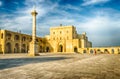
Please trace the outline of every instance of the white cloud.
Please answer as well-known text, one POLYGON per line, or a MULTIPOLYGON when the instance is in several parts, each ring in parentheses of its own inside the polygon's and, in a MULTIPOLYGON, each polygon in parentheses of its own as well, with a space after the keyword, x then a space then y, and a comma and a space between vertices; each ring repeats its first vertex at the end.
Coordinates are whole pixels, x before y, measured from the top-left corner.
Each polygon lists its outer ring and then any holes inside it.
POLYGON ((81 5, 83 6, 94 5, 96 4, 109 2, 111 0, 82 0, 85 2, 81 5))
POLYGON ((84 29, 89 30, 92 32, 100 31, 100 30, 104 28, 104 30, 109 27, 108 25, 109 23, 109 19, 105 17, 95 16, 97 17, 91 18, 87 18, 86 22, 85 22, 81 25, 84 29))
POLYGON ((120 33, 119 28, 120 30, 120 19, 116 18, 113 18, 109 16, 101 16, 97 15, 91 18, 87 18, 86 16, 86 21, 83 22, 79 24, 80 25, 76 28, 80 29, 82 29, 77 31, 79 32, 83 31, 87 32, 89 39, 93 42, 93 46, 104 46, 102 45, 106 46, 109 46, 115 44, 113 45, 117 45, 118 41, 119 40, 115 41, 112 41, 118 39, 119 39, 119 35, 118 34, 120 33))
MULTIPOLYGON (((61 6, 57 3, 59 2, 55 2, 53 3, 52 1, 38 0, 26 0, 24 4, 27 6, 23 8, 18 8, 17 11, 14 12, 18 15, 14 15, 14 18, 13 16, 12 20, 8 18, 6 18, 6 16, 10 16, 12 15, 8 15, 6 14, 5 18, 4 16, 2 21, 1 19, 2 25, 3 27, 4 25, 4 29, 13 30, 13 31, 16 30, 24 30, 22 31, 26 32, 26 29, 30 32, 32 28, 32 19, 31 12, 33 9, 33 5, 36 5, 36 9, 38 13, 37 18, 38 19, 42 19, 40 18, 44 17, 44 22, 43 20, 42 24, 40 20, 37 20, 37 27, 39 32, 43 30, 38 28, 41 27, 41 26, 45 28, 46 29, 47 29, 51 26, 59 25, 60 24, 67 25, 71 24, 71 25, 76 21, 73 19, 67 18, 72 15, 71 14, 63 10, 61 10, 57 9, 61 6), (49 16, 48 18, 49 13, 51 13, 51 12, 56 14, 60 14, 62 16, 56 15, 58 16, 49 16)), ((70 5, 69 5, 65 8, 68 8, 78 10, 78 8, 74 7, 73 7, 70 5)), ((38 35, 40 35, 39 33, 38 35)))
POLYGON ((60 7, 64 9, 69 9, 73 10, 80 11, 83 9, 79 7, 78 7, 68 4, 66 5, 62 6, 64 5, 60 6, 60 7))
POLYGON ((2 6, 2 2, 0 0, 0 6, 2 6))
MULTIPOLYGON (((59 24, 68 25, 75 25, 77 29, 78 33, 85 32, 87 32, 89 39, 90 40, 92 41, 94 45, 102 45, 103 43, 105 44, 107 43, 106 40, 109 42, 110 42, 109 40, 113 38, 118 38, 119 35, 116 34, 120 34, 118 29, 120 29, 120 21, 119 17, 120 17, 119 11, 111 11, 111 9, 101 9, 104 11, 94 11, 93 9, 93 14, 90 16, 80 14, 76 12, 77 13, 70 13, 67 11, 63 9, 72 9, 80 12, 82 9, 79 10, 79 7, 76 7, 71 5, 61 6, 58 2, 55 2, 53 3, 49 0, 45 2, 44 1, 46 0, 37 0, 37 4, 36 1, 34 0, 26 0, 25 3, 26 6, 23 8, 18 8, 17 11, 15 11, 17 15, 13 15, 15 16, 12 18, 6 18, 11 16, 11 14, 7 15, 1 16, 1 18, 0 22, 2 23, 1 26, 6 29, 15 31, 18 30, 22 30, 22 32, 26 33, 31 34, 32 26, 32 19, 31 12, 33 8, 32 8, 34 4, 32 3, 35 3, 36 5, 36 9, 38 13, 37 18, 37 35, 43 36, 47 34, 49 34, 49 28, 55 26, 59 26, 59 24), (111 36, 111 33, 115 35, 113 36, 111 36), (113 16, 115 17, 110 17, 113 16), (62 10, 61 8, 62 7, 62 10)), ((110 1, 108 0, 84 0, 84 6, 90 5, 98 3, 110 1)))
MULTIPOLYGON (((58 7, 57 3, 53 3, 55 4, 49 2, 45 3, 47 2, 43 3, 45 0, 35 0, 37 1, 33 0, 26 0, 24 4, 27 6, 23 8, 17 8, 16 12, 15 10, 16 15, 13 15, 15 16, 8 14, 4 14, 4 17, 3 15, 1 19, 3 20, 0 20, 2 27, 3 25, 2 29, 6 29, 14 31, 19 30, 21 30, 25 33, 31 33, 32 25, 32 19, 31 12, 33 9, 33 5, 36 5, 36 11, 38 12, 37 19, 40 19, 40 18, 45 16, 46 18, 46 14, 53 10, 54 10, 54 7, 55 9, 57 5, 58 7), (9 18, 6 16, 13 16, 11 21, 11 18, 9 18)), ((39 21, 37 20, 37 25, 41 25, 40 24, 39 21)), ((41 31, 41 29, 40 29, 37 31, 41 31)), ((38 27, 40 26, 36 26, 38 27)), ((39 33, 38 35, 40 35, 39 33)))

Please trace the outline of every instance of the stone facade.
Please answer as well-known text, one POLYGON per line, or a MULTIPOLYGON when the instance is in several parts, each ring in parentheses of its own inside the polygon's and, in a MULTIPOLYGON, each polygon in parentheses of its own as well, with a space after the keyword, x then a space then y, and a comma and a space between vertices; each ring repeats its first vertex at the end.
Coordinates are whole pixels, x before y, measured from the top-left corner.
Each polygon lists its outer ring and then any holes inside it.
POLYGON ((46 38, 48 43, 46 44, 48 44, 47 47, 47 52, 79 52, 78 49, 81 48, 92 47, 92 43, 88 41, 88 36, 87 38, 86 33, 80 34, 78 34, 75 27, 73 26, 56 26, 58 27, 54 27, 50 28, 50 35, 47 35, 46 38))
MULTIPOLYGON (((88 41, 88 39, 86 35, 86 33, 81 34, 77 34, 76 28, 73 26, 60 26, 56 27, 51 27, 50 30, 50 35, 45 36, 44 38, 38 37, 36 39, 37 45, 38 43, 37 49, 38 47, 38 52, 79 52, 78 49, 81 48, 92 47, 92 43, 88 41)), ((14 32, 6 30, 0 30, 0 52, 3 53, 24 53, 29 52, 29 46, 31 45, 29 45, 32 40, 32 36, 31 35, 23 34, 19 32, 14 32)))
MULTIPOLYGON (((59 52, 72 53, 76 52, 77 53, 89 53, 87 54, 96 53, 103 53, 114 54, 118 54, 120 53, 120 49, 119 45, 118 47, 100 47, 92 48, 92 44, 89 40, 88 42, 88 36, 87 38, 86 33, 80 34, 78 34, 75 27, 73 26, 59 26, 55 27, 51 27, 50 30, 50 35, 45 35, 47 36, 40 38, 42 37, 36 37, 36 43, 38 44, 37 48, 39 53, 44 52, 51 52, 49 53, 59 52)), ((30 42, 32 41, 32 36, 27 34, 19 33, 21 32, 16 32, 5 30, 0 30, 0 52, 1 54, 10 53, 28 53, 29 51, 30 42)))
POLYGON ((84 53, 93 54, 97 53, 95 54, 120 54, 120 46, 116 46, 118 47, 99 47, 89 48, 85 48, 81 49, 83 48, 79 49, 80 54, 81 53, 84 53))
MULTIPOLYGON (((2 54, 7 53, 25 53, 29 51, 29 44, 32 40, 32 36, 31 35, 23 34, 19 32, 14 32, 6 30, 0 30, 0 53, 4 53, 2 54)), ((36 40, 39 44, 41 47, 43 43, 40 43, 44 40, 42 38, 38 37, 37 36, 36 40)), ((42 49, 39 49, 40 52, 42 49)))

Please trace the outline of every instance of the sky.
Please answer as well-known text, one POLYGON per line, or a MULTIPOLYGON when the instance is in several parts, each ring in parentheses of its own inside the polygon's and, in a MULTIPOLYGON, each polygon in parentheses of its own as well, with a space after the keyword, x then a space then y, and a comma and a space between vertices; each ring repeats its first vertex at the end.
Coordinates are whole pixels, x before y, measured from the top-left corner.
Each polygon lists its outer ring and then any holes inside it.
POLYGON ((38 13, 37 18, 37 35, 41 37, 45 37, 44 36, 49 34, 49 30, 51 26, 52 27, 58 26, 61 24, 64 26, 72 25, 76 27, 78 35, 86 31, 89 41, 91 41, 93 45, 93 47, 110 46, 120 46, 120 0, 0 0, 0 28, 3 29, 14 31, 16 32, 21 30, 22 33, 31 34, 32 26, 32 20, 31 11, 33 10, 33 6, 36 6, 36 9, 38 13))

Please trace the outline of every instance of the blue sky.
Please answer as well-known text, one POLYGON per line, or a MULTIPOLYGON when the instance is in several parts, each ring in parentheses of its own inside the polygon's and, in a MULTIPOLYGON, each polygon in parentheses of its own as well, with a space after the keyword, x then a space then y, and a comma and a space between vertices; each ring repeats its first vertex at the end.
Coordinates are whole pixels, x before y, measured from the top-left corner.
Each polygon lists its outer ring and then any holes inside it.
POLYGON ((76 26, 77 31, 80 35, 82 32, 86 32, 89 40, 92 41, 94 47, 95 46, 120 46, 120 0, 0 0, 0 27, 1 29, 5 29, 15 31, 21 30, 24 33, 31 34, 32 26, 32 17, 30 13, 32 10, 34 5, 36 5, 36 9, 38 13, 37 18, 37 35, 42 37, 49 33, 49 29, 50 27, 59 26, 60 24, 65 25, 72 25, 76 26))

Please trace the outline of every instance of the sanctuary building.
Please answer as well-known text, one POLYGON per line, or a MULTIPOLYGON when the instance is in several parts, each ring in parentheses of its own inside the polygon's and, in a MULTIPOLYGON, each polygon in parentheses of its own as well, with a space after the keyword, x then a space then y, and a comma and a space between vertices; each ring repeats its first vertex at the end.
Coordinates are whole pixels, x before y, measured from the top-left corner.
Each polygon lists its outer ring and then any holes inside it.
POLYGON ((48 35, 45 37, 48 43, 47 43, 48 45, 46 47, 47 50, 45 51, 54 52, 77 52, 82 48, 87 48, 92 47, 92 43, 89 41, 88 40, 88 36, 87 38, 86 33, 80 34, 78 34, 75 27, 73 26, 59 26, 57 27, 51 27, 50 30, 50 35, 48 35))
MULTIPOLYGON (((41 52, 48 53, 46 52, 53 53, 64 53, 62 52, 67 53, 92 53, 90 54, 95 53, 101 53, 116 54, 120 54, 120 46, 114 47, 94 47, 93 49, 92 44, 93 43, 89 41, 87 36, 86 33, 78 34, 76 30, 76 27, 74 26, 57 26, 55 27, 51 27, 50 30, 50 35, 46 35, 45 37, 38 37, 37 35, 36 40, 36 41, 38 45, 36 48, 38 51, 38 53, 43 53, 41 52)), ((32 40, 32 36, 27 34, 24 34, 20 32, 15 32, 7 30, 0 30, 0 54, 15 53, 29 53, 30 47, 30 43, 32 40)))
MULTIPOLYGON (((65 53, 70 52, 81 52, 79 51, 83 48, 88 48, 92 47, 92 43, 89 41, 88 40, 88 36, 87 38, 86 33, 80 34, 77 33, 76 28, 77 27, 71 26, 59 26, 55 27, 51 27, 50 30, 50 35, 46 35, 46 36, 42 38, 43 37, 36 37, 36 42, 38 43, 38 47, 37 48, 39 53, 42 52, 67 52, 65 53)), ((29 44, 32 40, 32 36, 30 35, 24 34, 20 32, 16 32, 5 30, 0 30, 0 53, 4 53, 2 54, 9 53, 28 53, 29 51, 29 44)))

